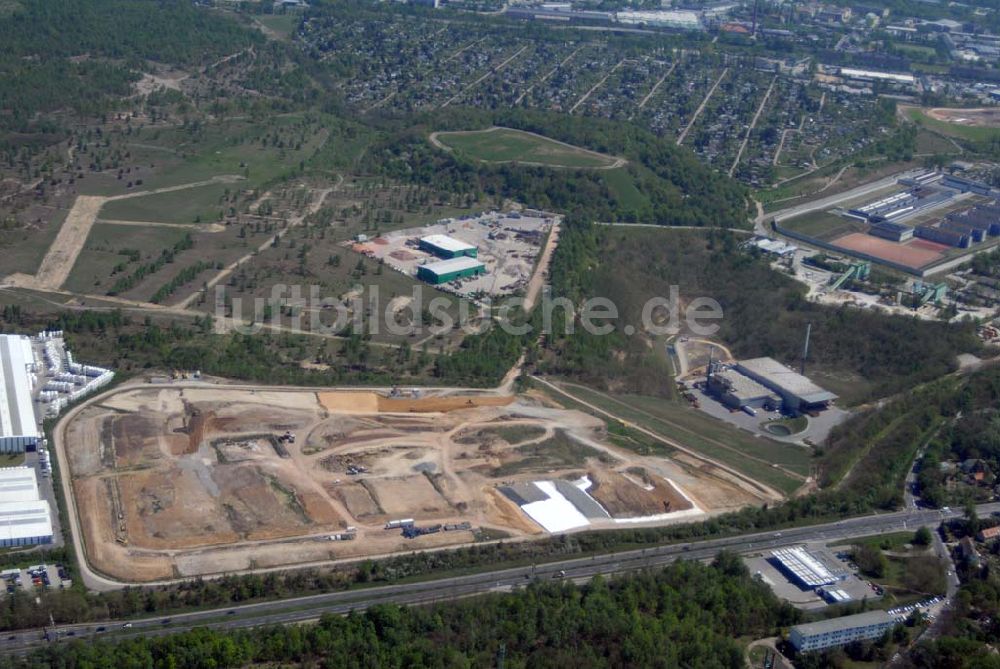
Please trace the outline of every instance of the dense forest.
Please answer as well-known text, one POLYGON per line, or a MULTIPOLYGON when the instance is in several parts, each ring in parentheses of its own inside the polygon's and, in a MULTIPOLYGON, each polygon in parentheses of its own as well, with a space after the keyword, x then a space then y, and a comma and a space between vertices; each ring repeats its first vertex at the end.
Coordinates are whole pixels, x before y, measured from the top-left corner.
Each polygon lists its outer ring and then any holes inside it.
POLYGON ((741 239, 727 232, 629 230, 590 225, 572 218, 564 225, 552 270, 553 290, 578 302, 589 296, 606 296, 616 304, 620 315, 617 334, 603 338, 581 333, 550 338, 550 355, 542 366, 547 372, 577 376, 605 387, 617 385, 629 392, 652 394, 662 392, 663 382, 649 373, 649 347, 643 342, 626 341, 620 330, 627 324, 640 325, 643 305, 653 296, 669 297, 671 285, 679 288, 682 304, 701 296, 715 298, 724 309, 718 336, 739 357, 769 356, 794 365, 800 358, 806 325, 811 324, 810 364, 814 372, 851 376, 868 383, 854 385, 850 400, 861 401, 894 393, 953 371, 957 352, 977 352, 981 346, 972 325, 950 325, 899 316, 892 317, 850 307, 832 308, 806 300, 802 286, 770 268, 766 260, 736 249, 741 239))
POLYGON ((499 198, 505 198, 598 221, 622 221, 706 227, 746 227, 748 218, 746 192, 742 186, 702 164, 691 152, 677 147, 674 141, 633 125, 592 117, 575 117, 535 110, 501 110, 493 112, 467 109, 440 112, 431 117, 408 118, 403 122, 386 122, 387 136, 370 149, 361 165, 365 170, 449 192, 485 194, 499 198), (466 161, 431 146, 426 137, 433 130, 464 130, 490 127, 496 125, 533 132, 588 149, 628 159, 625 178, 634 188, 625 190, 609 181, 610 172, 589 170, 559 170, 517 165, 488 165, 466 161))
POLYGON ((494 667, 501 652, 507 667, 691 667, 743 669, 745 656, 737 637, 763 637, 798 621, 798 612, 787 604, 780 603, 765 584, 751 576, 738 557, 721 553, 711 566, 682 562, 657 572, 639 573, 606 581, 599 577, 583 587, 561 582, 540 582, 509 594, 497 594, 424 607, 379 606, 358 614, 324 617, 318 624, 231 632, 202 630, 164 637, 139 638, 118 643, 76 641, 46 648, 28 659, 0 658, 0 667, 161 667, 210 668, 319 663, 331 667, 494 667))
POLYGON ((0 117, 0 129, 11 131, 39 130, 45 127, 29 127, 39 113, 71 109, 78 114, 92 115, 112 110, 117 99, 130 93, 132 81, 139 78, 143 60, 182 65, 203 64, 264 41, 262 36, 217 13, 202 11, 189 2, 162 2, 154 0, 18 0, 3 4, 0 21, 0 98, 4 112, 0 117))

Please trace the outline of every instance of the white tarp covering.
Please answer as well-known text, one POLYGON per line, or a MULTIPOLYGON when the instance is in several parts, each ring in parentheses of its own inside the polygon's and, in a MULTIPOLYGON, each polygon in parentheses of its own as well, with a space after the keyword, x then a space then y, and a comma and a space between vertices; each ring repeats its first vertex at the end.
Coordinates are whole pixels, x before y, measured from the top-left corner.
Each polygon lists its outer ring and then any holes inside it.
POLYGON ((559 492, 551 481, 540 481, 533 484, 547 495, 548 499, 536 502, 532 502, 521 507, 524 512, 547 531, 552 533, 556 533, 587 526, 590 524, 587 518, 568 500, 559 492))

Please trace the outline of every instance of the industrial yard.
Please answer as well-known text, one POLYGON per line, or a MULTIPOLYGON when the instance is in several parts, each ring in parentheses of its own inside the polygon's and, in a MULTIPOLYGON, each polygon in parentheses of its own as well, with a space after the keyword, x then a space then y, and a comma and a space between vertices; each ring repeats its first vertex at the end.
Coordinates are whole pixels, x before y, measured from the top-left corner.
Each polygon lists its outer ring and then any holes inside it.
POLYGON ((680 522, 761 502, 758 492, 703 462, 639 455, 606 443, 602 421, 534 397, 440 391, 341 391, 317 392, 202 384, 133 383, 73 412, 63 424, 72 491, 89 562, 96 571, 119 580, 141 582, 410 551, 504 537, 526 537, 583 528, 610 528, 623 524, 680 522))
POLYGON ((840 252, 896 270, 922 277, 947 269, 972 253, 997 246, 1000 227, 996 222, 998 193, 988 185, 952 174, 928 170, 918 173, 902 176, 894 184, 856 198, 846 198, 836 207, 774 221, 775 230, 819 248, 840 252))
POLYGON ((432 225, 396 231, 371 239, 363 235, 352 246, 354 251, 383 262, 393 269, 410 277, 418 278, 460 296, 476 299, 513 294, 526 291, 535 268, 535 262, 559 217, 545 212, 527 210, 503 213, 494 211, 477 216, 444 219, 432 225), (434 240, 440 241, 444 246, 433 245, 434 240))

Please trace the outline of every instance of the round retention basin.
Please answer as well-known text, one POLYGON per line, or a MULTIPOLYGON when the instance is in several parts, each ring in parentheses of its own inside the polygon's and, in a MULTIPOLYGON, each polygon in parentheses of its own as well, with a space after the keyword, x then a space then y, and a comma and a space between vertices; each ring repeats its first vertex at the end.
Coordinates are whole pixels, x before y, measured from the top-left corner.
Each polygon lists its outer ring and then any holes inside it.
POLYGON ((773 423, 766 426, 767 431, 776 436, 781 436, 783 437, 792 435, 792 430, 786 425, 781 423, 773 423))

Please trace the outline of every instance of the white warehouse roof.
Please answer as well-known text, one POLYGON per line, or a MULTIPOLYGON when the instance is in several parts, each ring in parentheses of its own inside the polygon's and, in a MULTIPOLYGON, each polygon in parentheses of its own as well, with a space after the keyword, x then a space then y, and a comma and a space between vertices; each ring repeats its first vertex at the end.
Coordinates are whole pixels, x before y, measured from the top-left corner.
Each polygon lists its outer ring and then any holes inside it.
POLYGON ((39 499, 37 480, 34 468, 23 467, 16 467, 0 468, 0 503, 14 502, 39 499))
POLYGON ((475 250, 475 246, 449 236, 440 234, 435 234, 421 238, 421 242, 432 245, 438 248, 454 253, 475 250))
POLYGON ((484 264, 477 259, 465 256, 429 263, 422 266, 427 270, 432 272, 437 275, 458 271, 476 268, 485 268, 484 264))
POLYGON ((843 77, 854 78, 884 80, 907 84, 913 84, 917 81, 912 74, 905 74, 850 68, 840 68, 839 72, 843 77))
POLYGON ((822 388, 811 381, 811 380, 769 357, 763 357, 737 362, 737 369, 754 377, 786 394, 794 396, 805 402, 812 404, 836 399, 837 395, 822 388))
POLYGON ((838 579, 825 565, 808 553, 803 546, 793 548, 779 549, 772 552, 772 556, 778 560, 784 568, 791 572, 804 584, 810 587, 816 587, 835 583, 838 579))
POLYGON ((29 338, 21 335, 0 335, 0 438, 25 436, 38 437, 31 395, 30 367, 35 363, 29 338))
POLYGON ((53 533, 49 503, 44 500, 29 500, 16 502, 0 502, 0 545, 16 545, 18 540, 29 540, 47 537, 51 538, 53 533))

